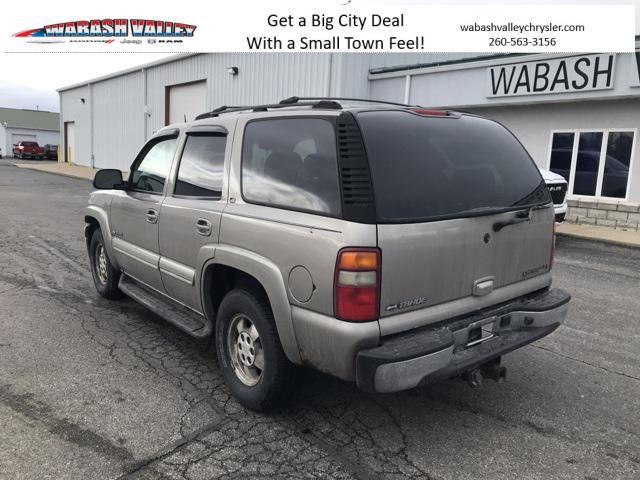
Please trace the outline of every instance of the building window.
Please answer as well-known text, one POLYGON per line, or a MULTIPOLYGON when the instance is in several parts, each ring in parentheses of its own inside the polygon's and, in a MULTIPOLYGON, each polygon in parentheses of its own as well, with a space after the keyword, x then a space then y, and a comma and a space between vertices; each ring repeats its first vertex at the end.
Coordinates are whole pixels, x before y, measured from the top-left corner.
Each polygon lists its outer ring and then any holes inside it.
POLYGON ((625 199, 627 195, 628 179, 635 136, 635 130, 617 129, 567 132, 554 132, 552 138, 552 145, 549 163, 550 170, 563 176, 569 184, 569 192, 574 195, 620 199, 625 199))
POLYGON ((189 134, 181 158, 174 194, 176 195, 217 199, 221 199, 226 141, 226 136, 222 135, 200 134, 189 134))

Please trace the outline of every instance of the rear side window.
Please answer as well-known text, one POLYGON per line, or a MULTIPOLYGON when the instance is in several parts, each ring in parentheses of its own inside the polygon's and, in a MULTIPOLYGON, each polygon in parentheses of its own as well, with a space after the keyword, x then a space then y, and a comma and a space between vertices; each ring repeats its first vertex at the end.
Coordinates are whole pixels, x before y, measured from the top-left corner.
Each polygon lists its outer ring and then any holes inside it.
POLYGON ((226 143, 226 136, 222 135, 200 134, 189 134, 180 161, 177 180, 174 193, 178 195, 218 199, 221 197, 226 143))
POLYGON ((537 168, 523 147, 508 130, 493 121, 467 116, 456 118, 427 117, 400 111, 360 112, 357 116, 364 140, 372 175, 377 214, 380 222, 415 222, 462 216, 471 216, 490 211, 550 202, 549 194, 537 168))
POLYGON ((242 192, 246 201, 289 209, 316 212, 338 217, 340 213, 340 193, 338 179, 335 132, 334 126, 328 119, 310 118, 288 118, 253 121, 247 124, 244 134, 242 161, 242 192))

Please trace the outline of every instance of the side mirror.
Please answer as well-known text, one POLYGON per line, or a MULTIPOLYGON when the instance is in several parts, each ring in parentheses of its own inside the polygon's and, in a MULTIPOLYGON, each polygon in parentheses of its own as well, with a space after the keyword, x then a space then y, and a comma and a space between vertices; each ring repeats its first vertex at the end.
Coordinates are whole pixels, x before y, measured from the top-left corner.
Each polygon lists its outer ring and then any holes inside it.
POLYGON ((124 184, 121 171, 117 169, 103 169, 96 172, 93 183, 94 188, 99 189, 111 189, 122 188, 124 184))

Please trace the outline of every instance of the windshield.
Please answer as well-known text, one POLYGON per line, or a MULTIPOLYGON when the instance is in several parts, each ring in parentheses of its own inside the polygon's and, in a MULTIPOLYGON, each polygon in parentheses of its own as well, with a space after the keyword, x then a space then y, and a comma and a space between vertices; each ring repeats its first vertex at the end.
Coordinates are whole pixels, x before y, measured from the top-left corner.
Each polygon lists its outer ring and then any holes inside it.
POLYGON ((462 116, 458 118, 427 117, 403 111, 369 111, 357 113, 357 117, 362 133, 372 174, 377 215, 380 222, 414 222, 475 215, 485 215, 514 208, 521 208, 550 202, 550 196, 541 175, 526 151, 511 133, 496 122, 469 116, 462 116))

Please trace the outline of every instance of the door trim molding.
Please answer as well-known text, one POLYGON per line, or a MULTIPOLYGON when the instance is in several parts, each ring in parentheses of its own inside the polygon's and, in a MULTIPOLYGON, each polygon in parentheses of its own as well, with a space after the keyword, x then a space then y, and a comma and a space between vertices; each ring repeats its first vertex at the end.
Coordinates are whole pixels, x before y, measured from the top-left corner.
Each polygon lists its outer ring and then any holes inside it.
POLYGON ((115 251, 120 253, 149 267, 158 270, 159 266, 159 255, 117 237, 113 237, 112 242, 112 246, 115 251))
POLYGON ((195 273, 195 269, 165 257, 160 257, 159 262, 159 269, 162 274, 166 274, 191 286, 194 286, 195 273))

